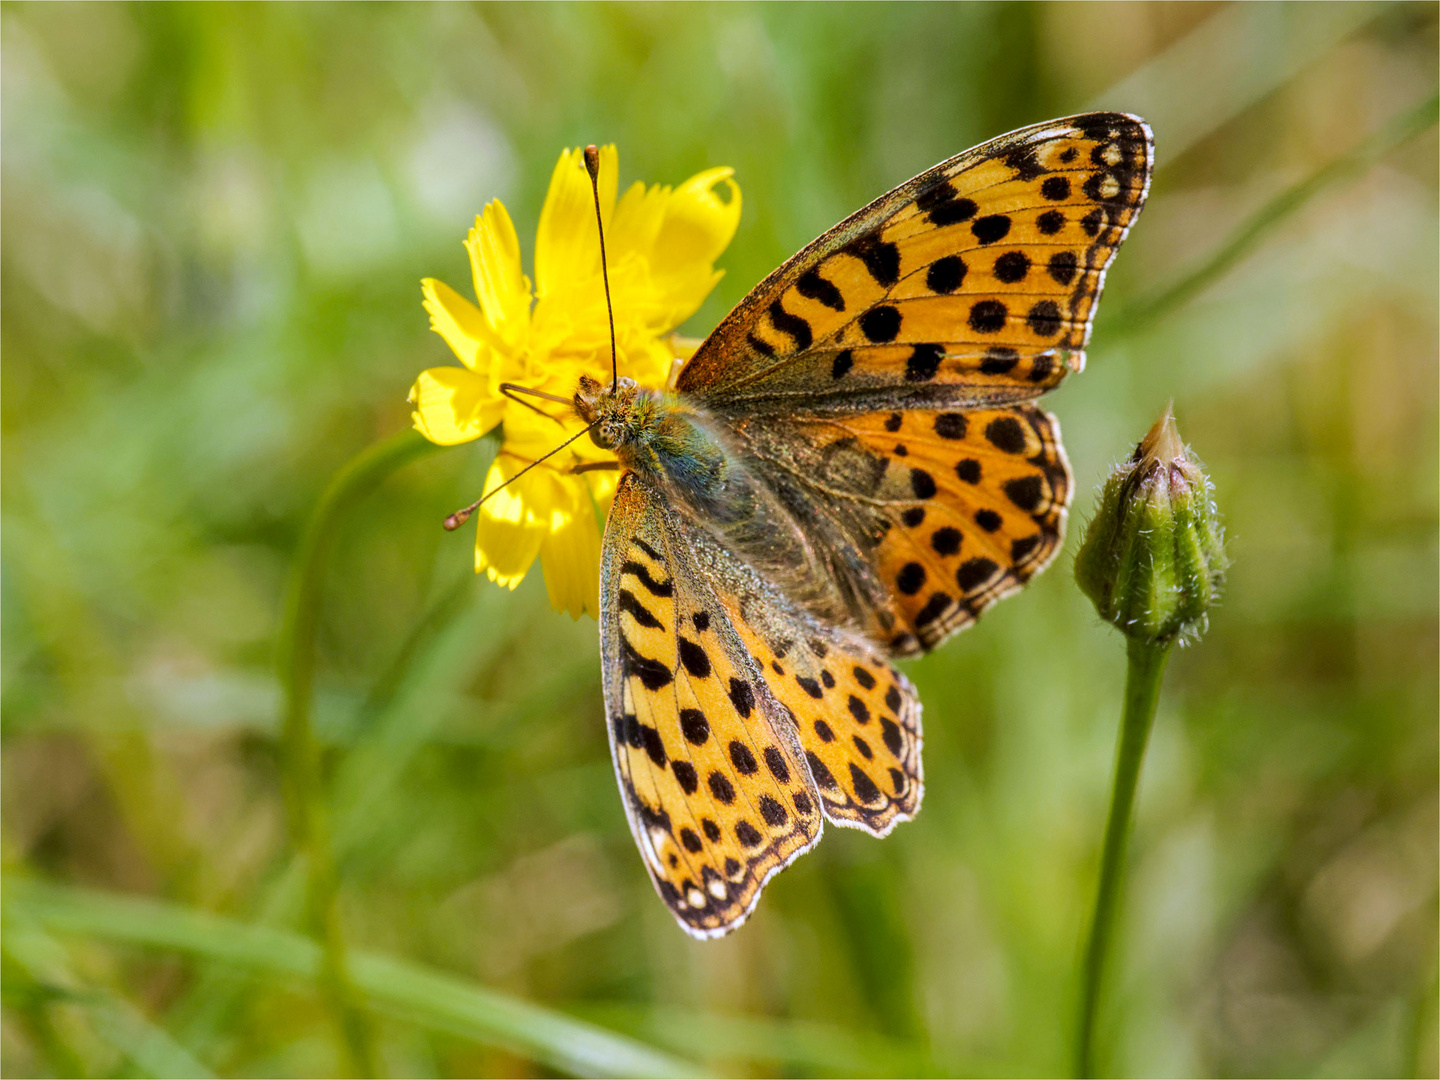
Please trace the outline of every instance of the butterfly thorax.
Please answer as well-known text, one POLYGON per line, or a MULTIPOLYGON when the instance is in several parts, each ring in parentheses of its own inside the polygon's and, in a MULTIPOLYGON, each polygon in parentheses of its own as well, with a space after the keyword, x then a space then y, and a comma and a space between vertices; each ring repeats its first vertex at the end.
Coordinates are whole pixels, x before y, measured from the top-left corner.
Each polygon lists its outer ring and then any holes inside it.
POLYGON ((621 377, 613 388, 583 376, 574 398, 576 413, 591 426, 591 441, 615 454, 622 468, 635 474, 686 519, 699 523, 722 547, 736 554, 811 614, 841 626, 853 623, 853 605, 836 587, 834 573, 816 553, 803 525, 774 490, 757 476, 725 426, 683 395, 649 389, 621 377))

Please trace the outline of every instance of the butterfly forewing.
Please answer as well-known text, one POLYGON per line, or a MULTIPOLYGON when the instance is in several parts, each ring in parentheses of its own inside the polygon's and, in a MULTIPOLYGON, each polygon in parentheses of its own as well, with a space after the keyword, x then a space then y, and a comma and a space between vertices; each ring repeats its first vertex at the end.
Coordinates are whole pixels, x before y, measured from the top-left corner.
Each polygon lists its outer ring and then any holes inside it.
POLYGON ((679 374, 677 386, 712 408, 738 415, 829 413, 890 406, 970 407, 1023 401, 1037 396, 1080 368, 1105 271, 1149 191, 1151 135, 1143 121, 1123 114, 1099 113, 1035 125, 962 153, 899 187, 822 236, 761 283, 718 327, 679 374))
POLYGON ((607 524, 602 571, 601 634, 606 706, 610 718, 612 752, 632 831, 658 891, 683 927, 700 938, 724 933, 748 916, 766 880, 818 840, 822 824, 818 796, 790 717, 768 691, 729 617, 717 573, 696 565, 696 540, 633 472, 621 482, 607 524))

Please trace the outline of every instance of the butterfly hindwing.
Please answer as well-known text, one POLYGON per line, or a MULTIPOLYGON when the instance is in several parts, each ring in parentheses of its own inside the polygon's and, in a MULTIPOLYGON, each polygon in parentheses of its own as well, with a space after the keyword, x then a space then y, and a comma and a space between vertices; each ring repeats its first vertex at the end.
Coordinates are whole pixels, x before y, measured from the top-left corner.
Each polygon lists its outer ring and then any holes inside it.
POLYGON ((721 583, 695 566, 695 540, 635 473, 622 480, 607 522, 601 576, 601 635, 605 696, 613 756, 631 828, 657 890, 685 929, 699 938, 715 936, 734 928, 750 913, 767 879, 819 840, 822 822, 817 792, 790 716, 768 691, 728 614, 721 583))
POLYGON ((810 771, 818 788, 827 820, 884 837, 896 823, 914 818, 923 795, 921 705, 912 684, 865 642, 817 626, 780 600, 762 593, 736 605, 731 614, 743 641, 758 662, 770 692, 794 720, 810 771))
POLYGON ((827 232, 768 277, 719 325, 678 375, 677 387, 719 411, 750 415, 826 414, 880 407, 970 407, 1028 401, 1082 367, 1094 309, 1109 264, 1146 198, 1152 161, 1151 133, 1142 120, 1124 114, 1094 113, 1021 129, 958 155, 911 180, 827 232))
POLYGON ((780 492, 830 558, 829 575, 847 580, 853 628, 900 657, 931 649, 1045 568, 1061 544, 1072 482, 1054 418, 1028 403, 1000 409, 952 410, 891 410, 820 418, 772 419, 740 427, 750 467, 780 492))

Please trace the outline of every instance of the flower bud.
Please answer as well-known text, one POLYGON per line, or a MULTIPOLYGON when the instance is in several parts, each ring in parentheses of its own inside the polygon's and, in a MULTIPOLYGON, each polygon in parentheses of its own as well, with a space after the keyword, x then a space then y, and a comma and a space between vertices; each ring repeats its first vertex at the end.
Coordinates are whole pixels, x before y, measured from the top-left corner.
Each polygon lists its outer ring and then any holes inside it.
POLYGON ((1104 484, 1093 519, 1087 527, 1074 566, 1079 587, 1093 601, 1100 615, 1130 637, 1159 643, 1196 640, 1206 630, 1208 610, 1217 599, 1228 563, 1224 552, 1223 533, 1212 497, 1212 483, 1181 441, 1169 406, 1138 446, 1130 459, 1116 467, 1104 484))

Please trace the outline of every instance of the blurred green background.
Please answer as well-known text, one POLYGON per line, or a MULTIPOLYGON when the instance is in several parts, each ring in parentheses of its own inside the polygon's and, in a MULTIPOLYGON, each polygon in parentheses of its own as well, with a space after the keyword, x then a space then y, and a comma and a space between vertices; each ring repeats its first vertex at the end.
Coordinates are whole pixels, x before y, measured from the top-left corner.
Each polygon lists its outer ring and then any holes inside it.
POLYGON ((910 670, 926 701, 926 807, 884 842, 841 829, 771 885, 750 925, 716 944, 688 940, 654 896, 626 827, 605 744, 594 626, 550 611, 538 570, 513 594, 473 578, 469 536, 442 533, 440 518, 476 496, 493 445, 438 451, 397 471, 350 512, 329 561, 319 633, 316 715, 339 899, 336 929, 357 960, 358 1035, 385 1075, 535 1075, 680 1069, 739 1075, 1041 1075, 1067 1070, 1080 940, 1094 886, 1124 669, 1122 644, 1074 588, 1068 565, 1096 485, 1174 395, 1182 433, 1210 467, 1231 539, 1231 584, 1207 639, 1173 660, 1141 789, 1126 904, 1099 1035, 1103 1069, 1131 1075, 1437 1075, 1437 145, 1432 112, 1396 135, 1436 91, 1436 4, 1012 4, 1008 5, 0 5, 3 46, 3 714, 4 998, 0 1067, 6 1075, 330 1075, 354 1068, 312 944, 286 815, 276 643, 288 575, 308 516, 338 467, 409 422, 404 393, 419 370, 453 361, 420 309, 420 277, 469 282, 461 237, 485 200, 504 199, 529 253, 548 175, 561 147, 615 140, 624 181, 677 182, 713 164, 734 165, 746 205, 720 288, 685 330, 700 336, 768 270, 843 215, 934 162, 1019 125, 1099 106, 1143 113, 1156 130, 1158 169, 1149 205, 1112 272, 1086 371, 1053 395, 1079 489, 1067 550, 1048 575, 910 670))

